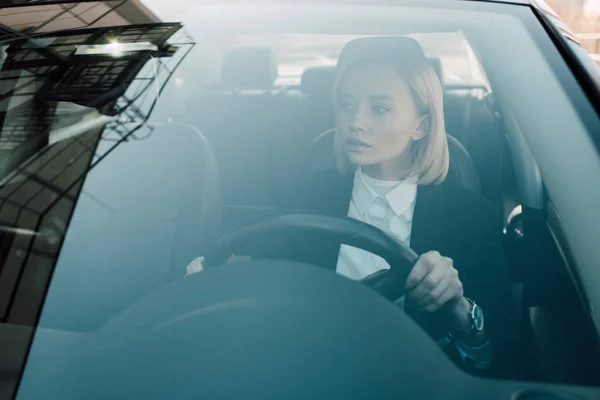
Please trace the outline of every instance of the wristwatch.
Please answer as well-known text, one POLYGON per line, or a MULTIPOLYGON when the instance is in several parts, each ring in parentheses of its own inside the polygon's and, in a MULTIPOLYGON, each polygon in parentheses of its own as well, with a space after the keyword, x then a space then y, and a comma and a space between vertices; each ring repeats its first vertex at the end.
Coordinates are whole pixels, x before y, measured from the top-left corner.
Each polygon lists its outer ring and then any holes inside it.
POLYGON ((477 334, 483 331, 484 327, 484 317, 482 308, 478 305, 472 300, 465 297, 470 306, 469 314, 471 325, 468 329, 459 329, 451 325, 452 330, 457 333, 475 333, 477 334))

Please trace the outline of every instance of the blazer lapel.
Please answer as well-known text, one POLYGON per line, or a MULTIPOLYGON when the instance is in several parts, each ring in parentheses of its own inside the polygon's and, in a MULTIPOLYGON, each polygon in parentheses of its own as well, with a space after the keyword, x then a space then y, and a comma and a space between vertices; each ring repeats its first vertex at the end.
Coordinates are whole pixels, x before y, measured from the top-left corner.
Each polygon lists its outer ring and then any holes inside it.
POLYGON ((439 251, 442 255, 447 246, 447 232, 446 213, 445 194, 443 188, 439 186, 427 185, 418 188, 412 227, 410 246, 416 253, 421 254, 433 250, 439 251))
MULTIPOLYGON (((333 171, 334 177, 327 186, 323 188, 322 195, 322 211, 332 215, 346 216, 348 212, 352 196, 354 177, 354 173, 350 173, 342 174, 337 171, 333 171)), ((326 264, 332 271, 336 271, 337 262, 341 247, 340 245, 327 246, 322 249, 323 255, 327 259, 326 264)))
POLYGON ((335 170, 331 170, 322 174, 320 183, 315 186, 313 190, 319 190, 317 196, 311 196, 316 200, 313 209, 334 215, 347 215, 352 195, 354 177, 353 173, 342 174, 335 170))
MULTIPOLYGON (((320 173, 314 177, 309 181, 307 186, 301 189, 307 193, 300 193, 301 198, 293 200, 294 203, 300 200, 300 207, 291 207, 293 208, 316 211, 331 215, 336 215, 343 216, 347 215, 352 195, 353 183, 354 174, 350 173, 346 174, 342 174, 335 170, 328 170, 320 173)), ((316 244, 310 237, 301 242, 295 242, 288 251, 289 254, 297 254, 296 259, 322 266, 333 271, 335 271, 340 250, 340 245, 334 245, 320 242, 316 244), (308 248, 312 248, 310 252, 305 251, 308 248)))

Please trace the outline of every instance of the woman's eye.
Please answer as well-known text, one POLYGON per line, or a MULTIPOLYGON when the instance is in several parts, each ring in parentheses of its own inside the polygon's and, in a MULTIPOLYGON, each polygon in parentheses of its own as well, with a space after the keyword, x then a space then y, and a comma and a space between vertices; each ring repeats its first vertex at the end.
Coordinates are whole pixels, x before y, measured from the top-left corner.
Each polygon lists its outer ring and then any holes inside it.
POLYGON ((372 109, 373 114, 376 115, 382 115, 390 111, 389 110, 389 109, 385 107, 381 106, 374 106, 372 109))

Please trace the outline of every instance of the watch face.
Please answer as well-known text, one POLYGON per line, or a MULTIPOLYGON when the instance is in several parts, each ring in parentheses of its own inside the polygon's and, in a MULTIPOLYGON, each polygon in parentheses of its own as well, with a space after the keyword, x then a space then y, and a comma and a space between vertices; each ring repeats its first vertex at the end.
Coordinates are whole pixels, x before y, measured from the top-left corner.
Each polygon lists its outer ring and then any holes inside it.
POLYGON ((483 330, 484 324, 484 317, 482 309, 478 306, 476 305, 473 310, 473 323, 476 330, 479 331, 483 330))

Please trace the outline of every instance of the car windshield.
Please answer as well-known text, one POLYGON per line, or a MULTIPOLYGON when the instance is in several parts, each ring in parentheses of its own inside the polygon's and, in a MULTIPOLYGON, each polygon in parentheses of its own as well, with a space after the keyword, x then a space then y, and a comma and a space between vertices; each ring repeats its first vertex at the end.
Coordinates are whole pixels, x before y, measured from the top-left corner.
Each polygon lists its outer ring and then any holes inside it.
MULTIPOLYGON (((558 130, 594 137, 572 103, 572 96, 581 96, 587 108, 591 106, 560 53, 530 6, 475 2, 435 2, 431 4, 343 4, 336 2, 258 6, 211 5, 191 7, 175 21, 162 18, 156 1, 128 2, 113 1, 52 5, 16 5, 0 10, 0 80, 0 295, 1 336, 19 339, 1 341, 5 374, 1 395, 12 396, 18 385, 34 385, 36 375, 74 339, 94 333, 131 305, 190 273, 190 264, 209 254, 224 232, 279 212, 285 188, 302 177, 335 166, 334 150, 318 148, 322 135, 337 126, 332 95, 335 71, 344 45, 358 38, 403 37, 416 39, 442 85, 444 123, 450 146, 449 184, 461 185, 487 200, 501 217, 505 235, 516 209, 543 209, 548 187, 534 186, 512 169, 511 150, 533 157, 526 141, 505 141, 530 130, 558 130), (470 178, 461 179, 463 167, 452 163, 466 153, 470 178)), ((591 71, 598 69, 577 44, 569 42, 591 71)), ((516 263, 508 250, 507 264, 516 263)), ((531 170, 540 175, 533 160, 531 170)))

